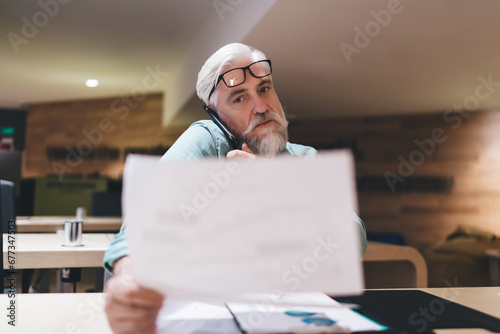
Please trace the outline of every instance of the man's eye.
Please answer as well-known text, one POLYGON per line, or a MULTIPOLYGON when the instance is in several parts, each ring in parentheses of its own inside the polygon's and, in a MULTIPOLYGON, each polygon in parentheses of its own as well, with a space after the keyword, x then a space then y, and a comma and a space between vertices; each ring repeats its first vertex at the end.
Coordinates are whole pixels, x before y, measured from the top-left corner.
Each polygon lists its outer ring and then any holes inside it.
POLYGON ((243 101, 243 98, 241 97, 236 98, 234 101, 233 99, 233 103, 239 103, 243 101))
POLYGON ((269 91, 270 89, 270 87, 262 87, 260 91, 261 93, 265 93, 269 91))

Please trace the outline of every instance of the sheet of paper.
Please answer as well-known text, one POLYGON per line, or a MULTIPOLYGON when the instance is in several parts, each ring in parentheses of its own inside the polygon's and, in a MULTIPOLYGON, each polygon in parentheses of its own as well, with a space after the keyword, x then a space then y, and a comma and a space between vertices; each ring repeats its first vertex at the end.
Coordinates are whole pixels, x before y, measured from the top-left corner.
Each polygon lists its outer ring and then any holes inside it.
POLYGON ((162 291, 171 298, 198 300, 271 302, 289 292, 306 291, 321 291, 336 295, 359 294, 363 287, 361 268, 359 231, 351 216, 356 207, 352 156, 346 151, 324 155, 319 159, 278 158, 270 160, 262 159, 252 162, 221 161, 208 159, 200 162, 176 162, 160 163, 153 157, 129 156, 125 167, 123 208, 127 229, 127 236, 135 273, 140 284, 162 291))
POLYGON ((184 301, 167 299, 157 319, 157 334, 164 334, 170 333, 181 334, 242 334, 228 309, 222 304, 212 304, 190 301, 184 301))

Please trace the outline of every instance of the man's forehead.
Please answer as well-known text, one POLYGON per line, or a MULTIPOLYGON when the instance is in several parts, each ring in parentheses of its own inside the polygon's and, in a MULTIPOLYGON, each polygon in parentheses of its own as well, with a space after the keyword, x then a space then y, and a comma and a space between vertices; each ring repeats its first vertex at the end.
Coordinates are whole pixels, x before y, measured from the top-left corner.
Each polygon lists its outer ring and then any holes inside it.
POLYGON ((248 66, 251 64, 264 59, 260 59, 251 60, 253 59, 248 59, 236 61, 228 65, 224 68, 222 72, 226 72, 236 68, 240 68, 248 66))

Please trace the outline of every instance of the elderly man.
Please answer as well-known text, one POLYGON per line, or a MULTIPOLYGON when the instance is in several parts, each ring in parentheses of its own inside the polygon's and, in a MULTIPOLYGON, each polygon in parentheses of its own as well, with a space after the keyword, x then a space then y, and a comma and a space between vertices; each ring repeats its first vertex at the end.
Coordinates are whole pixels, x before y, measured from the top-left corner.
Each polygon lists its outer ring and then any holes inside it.
MULTIPOLYGON (((255 159, 257 157, 272 157, 281 154, 303 157, 313 157, 317 155, 317 151, 311 147, 289 143, 288 138, 287 122, 284 112, 274 88, 271 75, 272 71, 271 61, 260 51, 241 43, 233 43, 222 47, 207 60, 198 74, 197 94, 206 104, 205 108, 215 121, 199 121, 192 124, 163 156, 161 161, 178 160, 195 160, 207 157, 255 159)), ((135 280, 133 275, 124 232, 125 225, 113 241, 104 258, 104 266, 114 274, 106 285, 107 299, 105 308, 111 328, 116 333, 154 333, 156 328, 156 318, 165 297, 155 291, 140 286, 135 280)), ((366 247, 366 235, 363 223, 355 216, 355 221, 359 224, 363 251, 366 247)))

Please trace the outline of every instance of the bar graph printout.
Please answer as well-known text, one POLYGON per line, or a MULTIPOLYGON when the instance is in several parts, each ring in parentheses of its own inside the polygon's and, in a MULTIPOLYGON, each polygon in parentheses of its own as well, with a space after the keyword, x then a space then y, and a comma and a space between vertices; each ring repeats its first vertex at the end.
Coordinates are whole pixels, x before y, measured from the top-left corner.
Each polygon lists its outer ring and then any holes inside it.
MULTIPOLYGON (((163 162, 151 157, 129 156, 125 166, 123 204, 128 242, 135 273, 139 282, 143 285, 163 292, 171 299, 223 302, 246 302, 288 304, 288 293, 319 291, 334 295, 352 295, 361 293, 363 286, 361 264, 359 230, 351 215, 357 210, 352 155, 345 150, 323 154, 320 159, 304 159, 288 157, 258 160, 251 162, 206 159, 200 162, 163 162)), ((306 300, 302 304, 312 304, 306 300)))

